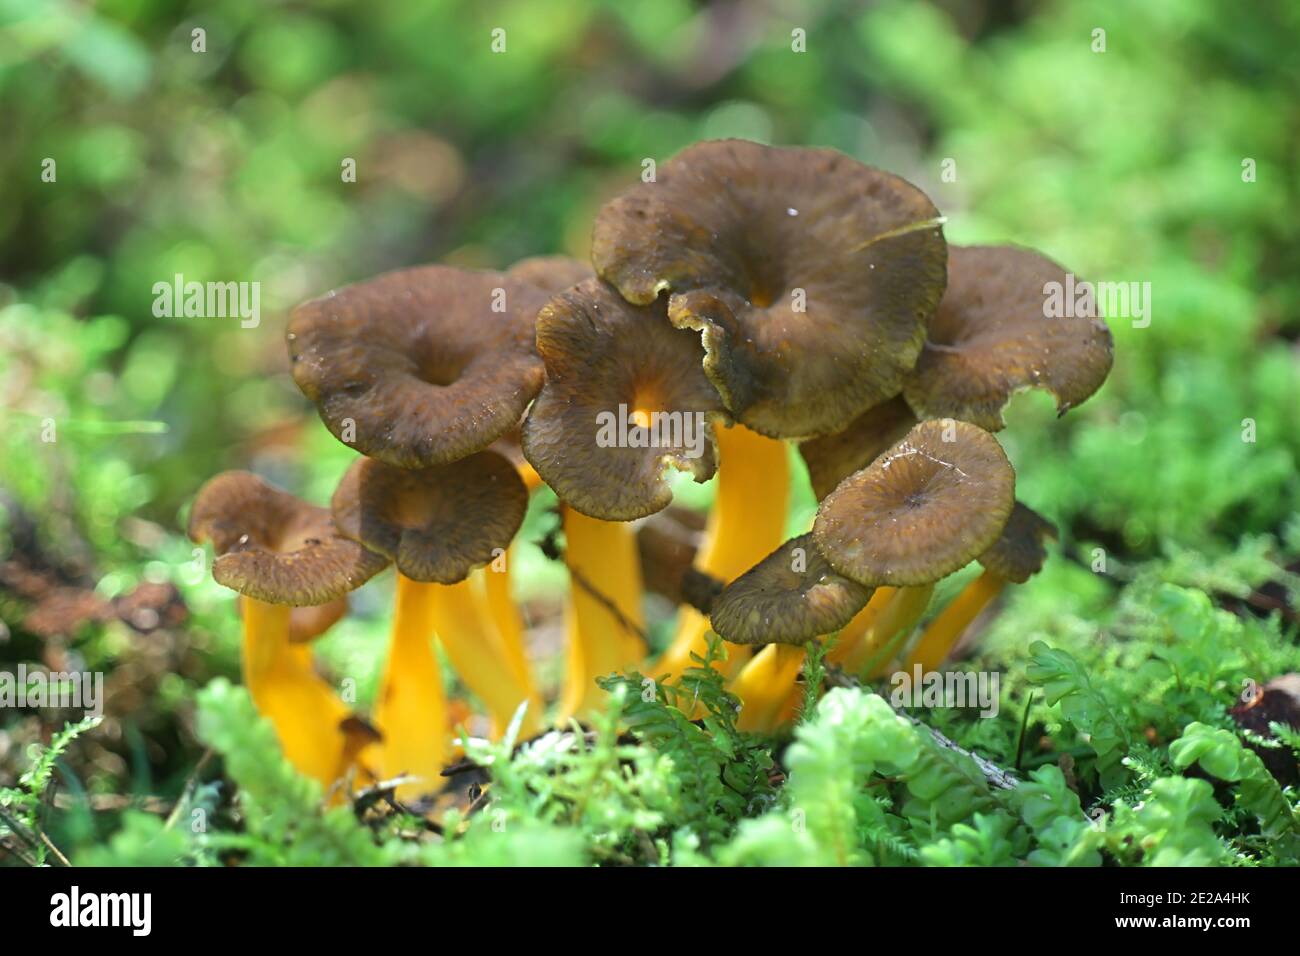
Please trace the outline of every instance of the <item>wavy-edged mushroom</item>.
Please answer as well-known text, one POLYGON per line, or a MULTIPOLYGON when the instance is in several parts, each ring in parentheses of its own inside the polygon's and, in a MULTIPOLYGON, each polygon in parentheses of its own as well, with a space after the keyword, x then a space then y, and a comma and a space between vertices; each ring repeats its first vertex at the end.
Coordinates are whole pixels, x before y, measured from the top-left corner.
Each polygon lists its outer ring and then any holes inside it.
POLYGON ((714 630, 726 641, 744 645, 767 645, 745 663, 728 688, 743 701, 738 726, 746 730, 770 729, 804 660, 807 642, 842 629, 863 608, 873 590, 838 574, 818 551, 810 533, 791 539, 723 589, 713 603, 709 616, 714 630))
POLYGON ((867 602, 873 590, 838 573, 815 546, 811 533, 791 539, 723 589, 711 606, 710 619, 714 630, 724 639, 737 644, 788 644, 801 646, 818 637, 840 630, 867 602))
MULTIPOLYGON (((718 496, 700 569, 729 581, 774 549, 785 537, 783 516, 788 470, 785 446, 778 440, 839 432, 859 414, 897 394, 922 345, 926 321, 936 308, 944 286, 945 247, 937 211, 921 192, 897 177, 862 165, 832 150, 775 147, 732 140, 695 144, 662 166, 655 182, 637 185, 605 206, 598 215, 593 238, 593 261, 600 276, 613 283, 627 300, 647 305, 665 291, 671 323, 702 333, 705 369, 740 425, 726 433, 719 429, 718 496)), ((708 624, 688 608, 681 615, 672 643, 655 667, 658 673, 680 673, 703 648, 708 624)))
POLYGON ((912 428, 904 438, 868 466, 843 481, 819 506, 813 532, 819 548, 837 572, 867 585, 909 586, 931 583, 963 567, 993 543, 1011 515, 1014 499, 1015 472, 997 440, 983 429, 962 421, 925 421, 912 428))
POLYGON ((797 438, 839 432, 861 413, 897 394, 921 351, 927 323, 937 307, 944 288, 946 254, 939 213, 922 191, 896 176, 861 164, 834 150, 766 146, 738 139, 694 144, 661 166, 655 182, 637 184, 601 209, 594 224, 592 258, 598 275, 615 285, 627 300, 645 306, 667 291, 669 316, 674 325, 703 333, 705 368, 736 419, 764 435, 797 438))
POLYGON ((845 479, 820 504, 812 532, 822 553, 837 571, 866 585, 894 588, 864 613, 864 629, 851 631, 855 639, 846 643, 841 662, 859 667, 908 634, 926 608, 935 582, 969 563, 994 542, 1011 515, 1014 502, 1015 473, 995 437, 977 426, 952 420, 920 422, 901 440, 866 467, 845 479))
POLYGON ((529 733, 539 726, 539 700, 530 680, 514 666, 512 655, 468 580, 471 572, 503 555, 522 522, 527 505, 527 488, 508 458, 486 450, 447 465, 418 469, 400 469, 371 458, 360 458, 347 470, 332 498, 333 519, 341 534, 392 560, 398 569, 397 593, 390 650, 376 709, 376 721, 385 738, 385 774, 407 773, 422 778, 412 793, 436 780, 448 754, 448 742, 441 731, 446 722, 441 678, 431 639, 435 634, 464 683, 486 704, 498 727, 503 730, 522 701, 531 704, 524 721, 529 733))
POLYGON ((562 501, 567 563, 575 580, 570 599, 570 689, 563 713, 581 712, 601 698, 594 679, 631 663, 644 652, 639 638, 630 639, 628 625, 641 621, 640 581, 634 533, 625 522, 663 510, 673 498, 667 472, 676 468, 703 482, 716 471, 712 423, 722 415, 720 398, 701 369, 701 348, 695 335, 670 327, 661 305, 642 309, 630 304, 594 277, 557 294, 537 315, 537 348, 545 363, 547 378, 521 429, 523 454, 562 501), (617 614, 590 592, 609 598, 617 614))
POLYGON ((1047 557, 1045 541, 1058 537, 1055 526, 1032 509, 1017 500, 1009 519, 996 540, 978 559, 984 570, 959 593, 927 626, 911 650, 905 663, 907 669, 919 663, 925 671, 935 669, 946 659, 970 624, 1002 591, 1008 583, 1024 583, 1041 569, 1047 557))
POLYGON ((357 748, 356 736, 349 732, 351 711, 311 668, 309 650, 289 642, 293 608, 325 605, 359 586, 387 566, 389 560, 338 534, 328 510, 311 505, 245 471, 227 471, 211 479, 200 489, 191 510, 187 534, 197 543, 211 543, 215 552, 213 578, 242 595, 243 633, 242 658, 245 683, 257 708, 272 722, 287 758, 298 770, 328 786, 346 775, 357 748))
POLYGON ((405 469, 445 465, 481 450, 516 427, 527 406, 542 386, 545 371, 533 347, 533 320, 549 293, 525 277, 433 265, 392 272, 333 292, 298 306, 292 314, 287 337, 294 381, 318 409, 323 422, 336 437, 367 456, 405 469))
POLYGON ((592 278, 556 295, 537 315, 536 344, 545 364, 546 381, 522 426, 522 446, 525 457, 560 498, 581 513, 606 521, 630 521, 660 511, 672 501, 668 470, 687 472, 698 482, 712 477, 717 463, 709 424, 723 415, 719 396, 699 367, 701 351, 695 336, 670 327, 661 305, 641 308, 629 304, 602 282, 592 278))
POLYGON ((1113 363, 1113 340, 1108 327, 1101 319, 1051 307, 1052 290, 1068 286, 1065 269, 1035 251, 1009 246, 949 247, 947 290, 928 329, 925 347, 903 387, 904 396, 919 418, 960 418, 993 432, 1004 427, 1002 411, 1014 393, 1031 388, 1042 388, 1053 395, 1060 415, 1084 401, 1102 385, 1113 363))

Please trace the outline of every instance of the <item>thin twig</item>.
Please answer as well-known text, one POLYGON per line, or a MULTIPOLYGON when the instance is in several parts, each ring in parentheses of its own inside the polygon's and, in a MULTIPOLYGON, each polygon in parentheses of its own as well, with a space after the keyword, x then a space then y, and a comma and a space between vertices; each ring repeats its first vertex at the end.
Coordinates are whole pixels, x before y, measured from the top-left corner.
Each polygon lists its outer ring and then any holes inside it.
POLYGON ((562 561, 574 582, 605 608, 615 619, 619 626, 638 637, 648 645, 649 640, 648 634, 644 630, 626 617, 617 606, 614 601, 601 591, 579 570, 564 557, 564 550, 555 539, 559 530, 558 526, 546 534, 544 538, 536 542, 539 548, 548 559, 562 561))
MULTIPOLYGON (((939 746, 970 758, 977 766, 989 784, 1000 789, 1013 790, 1019 786, 1020 781, 1013 773, 1002 768, 978 754, 961 747, 941 732, 929 726, 920 720, 894 708, 896 712, 914 725, 927 731, 939 746)), ((826 668, 825 682, 827 686, 852 688, 871 693, 876 692, 856 678, 846 673, 837 667, 826 668)), ((881 697, 888 703, 888 698, 881 697)))
POLYGON ((1028 728, 1029 716, 1036 692, 1031 692, 1026 703, 1019 731, 1016 750, 1016 757, 1014 767, 1015 772, 1021 772, 1025 737, 1028 728))
POLYGON ((67 867, 73 866, 68 859, 50 839, 42 829, 38 834, 45 845, 55 856, 62 866, 67 867))
POLYGON ((209 747, 202 755, 187 779, 181 794, 164 825, 164 830, 170 830, 176 822, 183 808, 192 797, 193 792, 196 787, 198 775, 213 755, 214 751, 209 747))

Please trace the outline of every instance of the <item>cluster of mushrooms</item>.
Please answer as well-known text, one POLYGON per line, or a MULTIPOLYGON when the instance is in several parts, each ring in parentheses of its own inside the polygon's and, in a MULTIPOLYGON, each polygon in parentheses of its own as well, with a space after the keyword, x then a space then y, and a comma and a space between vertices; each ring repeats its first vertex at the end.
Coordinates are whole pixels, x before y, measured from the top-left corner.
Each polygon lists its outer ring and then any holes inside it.
POLYGON ((501 273, 431 266, 392 272, 305 303, 294 310, 287 337, 294 379, 334 435, 360 453, 325 508, 305 503, 245 472, 224 472, 202 488, 192 508, 190 535, 215 547, 214 578, 242 595, 245 683, 297 768, 326 784, 405 777, 405 797, 431 793, 453 752, 453 725, 434 642, 500 733, 525 702, 522 733, 541 730, 546 712, 527 657, 521 613, 511 597, 510 550, 534 488, 545 482, 557 495, 571 585, 565 601, 566 675, 554 720, 580 719, 603 704, 597 677, 635 669, 658 680, 682 674, 715 631, 729 646, 721 667, 742 704, 740 726, 770 732, 792 716, 799 697, 797 678, 809 640, 833 639, 829 660, 868 678, 896 662, 940 666, 976 616, 1007 582, 1023 582, 1041 566, 1053 526, 1015 498, 1013 469, 994 435, 1011 394, 1027 388, 1047 389, 1062 414, 1097 390, 1113 363, 1110 331, 1097 318, 1045 315, 1045 287, 1066 280, 1064 269, 1034 252, 1014 247, 948 247, 938 211, 919 188, 833 151, 718 140, 692 146, 601 209, 595 221, 591 265, 559 257, 530 258, 501 273), (693 570, 718 584, 711 601, 682 606, 667 650, 648 663, 637 525, 671 504, 674 470, 718 485, 693 570), (346 611, 345 595, 393 563, 398 573, 391 642, 374 710, 363 720, 314 671, 309 641, 346 611), (811 530, 786 541, 790 446, 802 453, 820 504, 811 530), (974 561, 985 571, 912 639, 937 582, 974 561), (706 423, 704 445, 690 447, 684 429, 651 428, 660 415, 706 423), (600 423, 624 414, 631 441, 602 441, 600 423))

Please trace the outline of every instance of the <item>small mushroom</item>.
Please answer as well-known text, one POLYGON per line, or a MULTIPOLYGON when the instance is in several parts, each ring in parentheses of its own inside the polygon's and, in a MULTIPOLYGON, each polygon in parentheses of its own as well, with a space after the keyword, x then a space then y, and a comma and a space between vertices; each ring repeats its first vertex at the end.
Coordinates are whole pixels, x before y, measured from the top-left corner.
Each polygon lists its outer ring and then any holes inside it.
POLYGON ((399 467, 420 468, 446 464, 482 450, 514 428, 543 383, 544 369, 533 347, 533 320, 548 296, 546 289, 508 273, 473 271, 437 265, 392 272, 305 303, 294 310, 287 333, 293 376, 301 391, 317 405, 323 422, 337 438, 366 455, 399 467))
POLYGON ((907 669, 919 663, 925 671, 935 669, 947 658, 971 623, 1002 591, 1008 582, 1023 583, 1040 570, 1047 557, 1045 541, 1058 537, 1055 527, 1031 508, 1016 501, 1010 518, 996 540, 978 559, 985 570, 971 582, 929 623, 912 649, 905 664, 907 669))
POLYGON ((1087 399, 1101 386, 1113 363, 1113 339, 1107 326, 1099 318, 1054 312, 1048 306, 1050 290, 1067 286, 1067 275, 1059 265, 1031 250, 1005 246, 971 247, 949 247, 947 289, 928 330, 925 347, 902 389, 908 403, 920 418, 959 418, 994 432, 1004 427, 1002 410, 1014 393, 1029 388, 1043 388, 1055 396, 1059 415, 1087 399))
POLYGON ((628 304, 604 284, 593 278, 555 296, 537 315, 537 348, 545 363, 547 380, 521 428, 523 453, 545 482, 571 507, 586 515, 608 521, 628 521, 655 513, 668 505, 672 496, 666 473, 670 467, 690 474, 698 481, 706 481, 715 471, 715 454, 710 423, 721 416, 721 400, 699 367, 701 352, 694 335, 671 328, 661 306, 638 308, 628 304))
POLYGON ((720 399, 700 367, 701 349, 694 335, 670 327, 660 306, 635 308, 598 280, 590 279, 557 295, 537 316, 537 347, 546 365, 547 381, 521 428, 523 454, 562 501, 567 563, 573 580, 568 604, 569 668, 562 715, 586 714, 604 698, 594 679, 626 667, 643 655, 640 574, 634 532, 625 522, 661 511, 673 498, 666 472, 676 468, 703 482, 715 472, 713 421, 721 415, 720 399))
POLYGON ((837 574, 817 549, 810 533, 792 539, 726 587, 713 602, 710 618, 714 630, 727 641, 744 644, 767 644, 740 669, 729 688, 743 703, 738 726, 747 731, 774 729, 793 682, 803 663, 807 642, 842 629, 865 606, 872 590, 837 574))
POLYGON ((839 432, 861 413, 897 394, 921 351, 926 325, 944 293, 946 252, 938 211, 921 191, 899 177, 865 166, 834 150, 772 147, 736 139, 695 144, 661 166, 655 182, 638 184, 601 208, 594 225, 592 257, 598 275, 612 283, 629 302, 648 306, 666 289, 671 323, 703 333, 705 369, 733 415, 750 428, 772 437, 802 437, 839 432))
POLYGON ((820 550, 839 573, 868 586, 927 585, 963 567, 993 543, 1011 515, 1014 502, 1014 470, 994 436, 974 425, 950 420, 921 422, 906 437, 864 469, 844 480, 821 504, 812 530, 820 550))
POLYGON ((356 747, 344 723, 351 715, 349 709, 311 669, 309 650, 290 644, 291 608, 329 604, 360 585, 388 565, 388 560, 337 534, 328 511, 305 503, 248 472, 232 471, 215 476, 198 492, 191 511, 188 534, 197 543, 211 542, 217 555, 212 570, 216 581, 243 594, 243 665, 245 682, 256 706, 272 722, 287 758, 298 770, 328 786, 345 775, 356 747))
POLYGON ((505 728, 521 702, 530 701, 527 732, 539 726, 539 702, 534 688, 520 677, 492 619, 486 614, 469 578, 470 572, 503 554, 524 518, 528 497, 524 483, 506 457, 486 450, 447 465, 411 470, 396 468, 374 459, 359 458, 343 477, 332 498, 334 521, 342 534, 393 560, 398 570, 397 595, 390 651, 375 716, 385 740, 384 774, 408 773, 422 779, 410 792, 420 792, 436 781, 448 755, 446 737, 430 731, 446 723, 440 673, 430 639, 435 633, 459 675, 488 708, 499 728, 505 728))
POLYGON ((714 630, 727 641, 742 644, 803 644, 820 636, 832 633, 845 626, 867 602, 873 589, 838 574, 815 546, 810 533, 792 539, 726 587, 713 602, 709 616, 714 630))

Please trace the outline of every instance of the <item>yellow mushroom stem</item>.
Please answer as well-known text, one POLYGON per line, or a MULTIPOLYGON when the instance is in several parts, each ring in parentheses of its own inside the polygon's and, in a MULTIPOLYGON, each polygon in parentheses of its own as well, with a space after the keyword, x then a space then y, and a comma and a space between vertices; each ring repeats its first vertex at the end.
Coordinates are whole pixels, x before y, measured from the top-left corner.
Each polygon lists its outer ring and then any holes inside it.
POLYGON ((596 678, 624 671, 640 663, 647 651, 639 633, 645 632, 640 562, 634 530, 629 523, 598 520, 566 507, 562 511, 566 561, 572 578, 565 606, 565 623, 568 645, 565 692, 560 706, 560 720, 586 716, 603 705, 606 695, 595 683, 596 678))
MULTIPOLYGON (((698 570, 728 584, 778 548, 784 542, 788 488, 788 453, 784 441, 768 438, 737 424, 731 427, 714 427, 719 459, 715 498, 706 527, 704 542, 694 565, 698 570)), ((679 676, 693 665, 691 654, 705 656, 710 625, 707 617, 692 607, 681 608, 674 635, 668 648, 651 669, 653 674, 679 676)), ((753 653, 747 646, 728 645, 728 660, 718 667, 728 676, 736 674, 753 653)))
POLYGON ((297 770, 328 788, 346 775, 357 747, 343 727, 351 711, 311 666, 310 647, 292 645, 289 640, 289 608, 243 596, 243 635, 242 658, 244 682, 257 708, 272 723, 286 758, 297 770))
POLYGON ((499 568, 495 563, 472 575, 481 588, 481 596, 487 615, 494 625, 508 664, 520 687, 527 695, 532 715, 540 721, 542 705, 527 657, 523 622, 511 591, 511 578, 508 557, 499 568))
POLYGON ((518 673, 513 654, 502 636, 488 608, 482 582, 472 577, 453 585, 415 584, 429 593, 429 613, 430 629, 425 631, 426 641, 431 634, 438 638, 454 670, 462 682, 485 706, 492 721, 494 736, 504 733, 520 704, 530 702, 519 731, 522 737, 536 734, 541 725, 541 713, 529 681, 518 673))
POLYGON ((806 646, 801 644, 769 644, 751 657, 733 680, 729 690, 741 700, 742 706, 737 722, 738 729, 753 732, 771 732, 777 728, 787 708, 788 697, 806 657, 806 646))
POLYGON ((985 570, 964 588, 925 629, 907 657, 905 668, 910 670, 919 663, 924 671, 937 669, 949 655, 971 622, 1000 594, 1006 583, 1005 579, 991 571, 985 570))
MULTIPOLYGON (((887 668, 895 649, 903 643, 925 611, 933 592, 933 585, 902 588, 882 587, 876 589, 866 606, 842 629, 835 645, 826 657, 828 663, 837 665, 853 676, 878 677, 887 668)), ((803 688, 796 685, 786 688, 784 701, 775 718, 774 727, 789 722, 797 712, 803 697, 803 688)))
POLYGON ((874 678, 880 676, 890 664, 898 648, 902 646, 925 612, 933 595, 934 584, 894 588, 865 637, 850 655, 841 664, 848 673, 874 678))
POLYGON ((839 633, 838 638, 826 657, 827 663, 839 665, 850 671, 847 661, 859 655, 860 650, 870 637, 874 624, 884 609, 890 602, 897 589, 885 586, 876 589, 867 603, 839 633))
POLYGON ((383 775, 389 779, 403 774, 419 778, 417 782, 398 787, 398 799, 410 799, 439 789, 442 783, 440 775, 451 754, 451 742, 441 670, 433 644, 434 606, 438 601, 437 586, 416 582, 398 573, 395 606, 390 646, 375 708, 375 721, 384 738, 381 746, 383 775))

